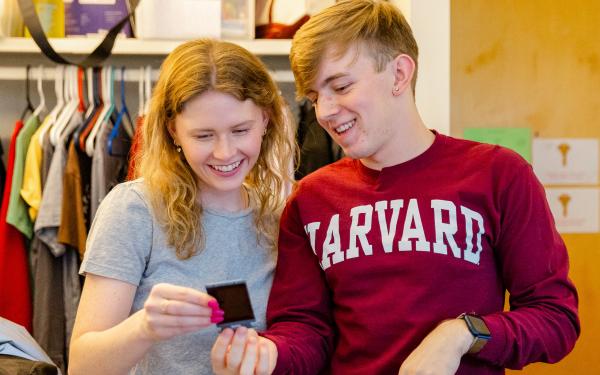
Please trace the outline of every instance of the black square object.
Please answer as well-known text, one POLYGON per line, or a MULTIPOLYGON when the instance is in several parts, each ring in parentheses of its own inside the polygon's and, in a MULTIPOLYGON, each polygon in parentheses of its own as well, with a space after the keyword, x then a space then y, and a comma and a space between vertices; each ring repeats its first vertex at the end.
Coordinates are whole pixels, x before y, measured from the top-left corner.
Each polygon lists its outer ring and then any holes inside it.
POLYGON ((217 325, 221 330, 228 327, 234 329, 240 326, 245 326, 250 328, 255 319, 249 295, 245 281, 236 280, 206 285, 207 293, 212 296, 218 301, 220 307, 225 313, 224 320, 217 325))

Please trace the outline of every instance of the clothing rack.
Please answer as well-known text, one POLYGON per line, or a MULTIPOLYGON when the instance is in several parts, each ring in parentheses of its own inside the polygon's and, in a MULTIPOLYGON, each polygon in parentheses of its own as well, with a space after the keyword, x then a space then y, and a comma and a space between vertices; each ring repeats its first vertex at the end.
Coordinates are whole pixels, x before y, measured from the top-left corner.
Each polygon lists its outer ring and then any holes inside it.
MULTIPOLYGON (((21 80, 26 80, 26 67, 22 66, 0 66, 0 80, 8 81, 21 80)), ((294 78, 292 72, 289 70, 274 70, 270 72, 273 78, 276 82, 289 83, 294 83, 294 78)), ((126 68, 124 80, 127 82, 139 82, 141 75, 138 68, 126 68)), ((46 67, 41 67, 42 77, 43 80, 54 80, 55 76, 55 71, 54 67, 46 67)), ((38 79, 40 72, 40 66, 31 66, 30 71, 30 79, 38 79)), ((158 69, 152 69, 152 80, 156 81, 158 77, 159 71, 158 69)), ((121 73, 120 69, 115 69, 115 80, 121 80, 121 73)))

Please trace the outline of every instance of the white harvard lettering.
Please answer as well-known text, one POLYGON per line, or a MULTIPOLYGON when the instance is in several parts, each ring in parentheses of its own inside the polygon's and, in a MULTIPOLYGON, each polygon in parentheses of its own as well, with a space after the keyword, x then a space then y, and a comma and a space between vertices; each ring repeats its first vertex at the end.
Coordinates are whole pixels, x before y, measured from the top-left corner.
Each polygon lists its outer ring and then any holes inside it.
POLYGON ((430 242, 426 241, 418 206, 416 199, 410 199, 409 201, 402 237, 398 244, 400 251, 412 251, 412 241, 408 241, 413 238, 417 239, 416 244, 416 251, 430 251, 430 242), (411 227, 414 222, 415 228, 411 227))
POLYGON ((344 255, 341 250, 340 236, 339 231, 339 214, 337 214, 332 216, 327 232, 326 238, 323 244, 323 250, 321 264, 322 269, 325 270, 331 266, 331 262, 329 258, 330 255, 333 255, 331 260, 332 260, 334 264, 338 263, 344 260, 344 255))
POLYGON ((464 253, 464 259, 470 262, 475 264, 479 264, 480 258, 480 254, 482 250, 482 246, 481 242, 482 236, 484 232, 484 221, 482 215, 478 213, 463 206, 461 206, 461 212, 464 216, 466 221, 466 243, 467 247, 464 253), (473 221, 477 221, 478 225, 477 240, 475 250, 473 244, 473 221))
POLYGON ((372 255, 372 247, 369 243, 366 234, 371 230, 371 226, 373 207, 370 205, 365 205, 352 208, 350 213, 352 220, 350 231, 350 236, 349 247, 346 251, 346 258, 349 259, 358 257, 357 237, 360 242, 362 248, 365 255, 372 255), (360 215, 364 216, 364 225, 359 225, 360 215))
POLYGON ((453 256, 456 258, 461 258, 461 251, 454 238, 454 235, 457 231, 456 207, 453 202, 444 200, 431 200, 431 206, 434 210, 435 230, 435 241, 433 245, 433 249, 434 253, 443 254, 447 254, 447 247, 444 243, 444 236, 452 251, 453 256), (442 210, 448 211, 449 223, 443 223, 442 210))
POLYGON ((392 251, 393 241, 396 231, 397 223, 400 210, 403 206, 403 199, 389 201, 392 209, 392 214, 389 225, 385 225, 387 224, 385 213, 385 209, 387 211, 388 201, 378 201, 375 205, 375 210, 377 211, 378 219, 381 235, 381 239, 383 248, 386 253, 390 253, 392 251))
POLYGON ((316 255, 316 232, 320 227, 320 222, 312 222, 305 226, 305 231, 309 236, 311 246, 314 254, 316 255))
MULTIPOLYGON (((433 253, 447 255, 449 246, 453 257, 467 261, 474 264, 479 264, 482 250, 482 239, 485 229, 483 216, 479 213, 464 206, 460 206, 460 212, 464 219, 464 235, 466 246, 463 253, 455 239, 458 229, 457 207, 452 201, 433 199, 430 206, 433 211, 435 234, 431 233, 426 237, 417 200, 412 198, 408 202, 401 238, 397 243, 397 251, 418 251, 431 252, 431 242, 427 241, 428 237, 436 240, 433 244, 433 253), (477 224, 477 230, 473 227, 477 224)), ((336 264, 346 260, 359 257, 361 250, 364 255, 373 255, 373 247, 367 237, 372 228, 372 222, 373 210, 377 213, 382 248, 385 253, 391 253, 394 249, 394 238, 397 234, 397 226, 400 212, 405 202, 401 199, 387 201, 379 201, 372 205, 363 205, 354 207, 350 211, 351 222, 348 234, 349 248, 342 252, 340 234, 340 214, 336 214, 331 217, 323 243, 320 266, 325 270, 336 264), (388 204, 392 211, 388 223, 386 212, 388 208, 388 204)), ((317 255, 317 234, 321 226, 321 222, 310 222, 303 228, 308 235, 313 252, 317 255)))

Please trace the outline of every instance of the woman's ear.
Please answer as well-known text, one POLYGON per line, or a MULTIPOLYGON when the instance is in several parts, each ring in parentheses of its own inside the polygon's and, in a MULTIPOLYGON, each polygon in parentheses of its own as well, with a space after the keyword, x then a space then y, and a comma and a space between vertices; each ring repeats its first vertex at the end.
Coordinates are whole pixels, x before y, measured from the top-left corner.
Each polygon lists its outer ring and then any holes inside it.
POLYGON ((170 120, 167 125, 167 129, 172 139, 174 144, 179 144, 179 142, 177 140, 175 128, 175 122, 174 120, 170 120))
POLYGON ((263 118, 262 121, 263 129, 263 135, 266 134, 268 125, 270 118, 270 116, 267 110, 262 110, 262 114, 263 118))
POLYGON ((394 76, 394 81, 393 94, 397 96, 404 92, 408 88, 412 91, 412 79, 415 73, 416 64, 413 59, 409 56, 405 54, 400 54, 394 59, 390 62, 394 76))

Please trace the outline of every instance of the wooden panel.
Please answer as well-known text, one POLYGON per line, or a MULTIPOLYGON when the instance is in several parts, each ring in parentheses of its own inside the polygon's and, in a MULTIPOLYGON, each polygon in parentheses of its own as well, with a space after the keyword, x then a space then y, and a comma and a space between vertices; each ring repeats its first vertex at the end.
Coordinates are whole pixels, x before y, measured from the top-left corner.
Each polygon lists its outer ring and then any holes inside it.
POLYGON ((539 136, 599 137, 598 125, 600 114, 600 1, 594 0, 511 0, 452 0, 451 5, 451 134, 461 135, 464 126, 505 126, 516 125, 531 126, 539 136))
MULTIPOLYGON (((451 0, 451 135, 462 137, 465 127, 530 127, 537 137, 600 137, 600 9, 600 0, 574 0, 570 1, 552 0, 451 0)), ((582 322, 582 334, 573 352, 557 365, 533 364, 525 368, 523 372, 530 375, 575 374, 600 373, 600 356, 596 353, 600 346, 600 272, 596 271, 600 263, 600 234, 583 235, 563 235, 570 253, 571 269, 570 274, 578 289, 580 300, 580 315, 582 322)))

